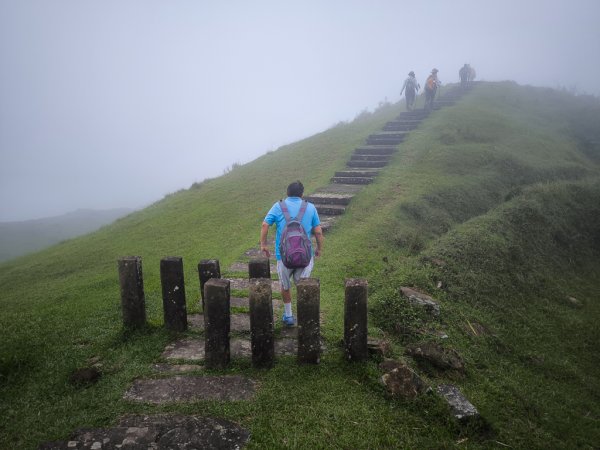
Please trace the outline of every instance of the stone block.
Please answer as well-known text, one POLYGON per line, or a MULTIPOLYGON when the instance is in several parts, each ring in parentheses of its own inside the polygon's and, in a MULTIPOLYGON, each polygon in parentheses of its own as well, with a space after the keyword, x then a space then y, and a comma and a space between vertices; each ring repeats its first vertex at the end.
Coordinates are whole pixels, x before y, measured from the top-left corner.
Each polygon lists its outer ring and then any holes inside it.
POLYGON ((298 362, 303 363, 318 364, 320 360, 321 347, 320 340, 320 283, 318 279, 312 278, 306 278, 300 280, 297 285, 297 305, 298 327, 298 362))
POLYGON ((181 257, 166 257, 161 260, 160 265, 161 282, 163 303, 164 321, 166 328, 173 331, 183 332, 187 330, 187 316, 183 262, 181 257))
POLYGON ((344 339, 346 359, 350 361, 364 361, 368 359, 369 354, 367 342, 367 318, 368 284, 366 279, 347 279, 345 283, 344 325, 344 339))
POLYGON ((379 366, 388 370, 381 378, 381 382, 385 387, 387 391, 390 395, 408 399, 414 399, 419 395, 429 390, 429 388, 415 372, 403 363, 395 361, 391 362, 387 361, 385 365, 379 366))
POLYGON ((407 300, 411 305, 422 308, 429 314, 434 317, 439 317, 440 313, 440 305, 431 297, 427 295, 417 291, 411 288, 405 287, 400 287, 401 293, 407 300))
POLYGON ((146 325, 145 297, 143 284, 142 263, 141 257, 137 256, 130 256, 119 259, 118 266, 120 285, 122 314, 123 318, 123 325, 127 328, 136 328, 146 325))
POLYGON ((453 370, 461 372, 464 372, 465 368, 464 361, 457 351, 453 349, 446 348, 435 342, 424 342, 426 343, 413 344, 406 346, 405 353, 420 362, 426 361, 441 370, 453 370))
POLYGON ((206 341, 205 342, 205 359, 207 367, 214 368, 224 368, 229 364, 230 356, 230 296, 229 281, 227 280, 213 278, 207 281, 204 287, 205 291, 205 305, 204 312, 206 341))
POLYGON ((460 391, 455 385, 439 385, 436 389, 437 393, 446 401, 450 408, 452 414, 457 420, 462 421, 479 418, 479 413, 475 407, 460 391))
MULTIPOLYGON (((274 331, 272 297, 270 278, 251 279, 249 298, 250 306, 250 319, 252 350, 252 362, 254 367, 265 368, 269 368, 273 366, 275 353, 274 340, 274 331)), ((268 259, 265 257, 265 263, 268 269, 268 259)))

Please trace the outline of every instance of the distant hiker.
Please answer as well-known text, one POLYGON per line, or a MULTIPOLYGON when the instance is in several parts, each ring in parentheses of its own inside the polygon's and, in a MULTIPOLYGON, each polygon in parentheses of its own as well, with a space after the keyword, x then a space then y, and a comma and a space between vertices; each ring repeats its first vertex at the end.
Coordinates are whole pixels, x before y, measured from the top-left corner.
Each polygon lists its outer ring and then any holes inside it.
POLYGON ((431 110, 433 107, 433 101, 435 97, 438 87, 441 83, 437 76, 438 70, 434 68, 429 76, 426 81, 425 88, 425 109, 431 110))
POLYGON ((291 281, 292 277, 295 284, 302 278, 309 278, 314 264, 314 256, 321 256, 324 239, 317 210, 313 204, 302 199, 304 187, 300 180, 290 184, 287 188, 287 198, 273 204, 263 221, 260 236, 260 242, 261 252, 270 258, 270 252, 267 243, 268 230, 271 225, 276 224, 276 231, 275 250, 277 262, 277 271, 281 285, 281 292, 284 304, 283 323, 288 326, 294 326, 295 320, 292 312, 291 281), (304 252, 303 243, 306 236, 308 239, 308 258, 304 261, 304 252), (310 242, 311 232, 315 235, 317 247, 314 253, 310 242), (297 225, 296 220, 301 224, 302 229, 291 229, 297 225), (301 236, 303 231, 305 236, 301 236))
POLYGON ((468 87, 469 83, 469 79, 471 71, 469 64, 465 63, 463 67, 459 70, 459 75, 461 86, 461 88, 465 89, 468 87))
POLYGON ((415 104, 415 99, 416 93, 420 88, 420 84, 416 81, 414 70, 408 73, 409 76, 404 82, 400 95, 402 95, 403 90, 406 90, 405 96, 406 98, 406 108, 409 112, 415 104))
POLYGON ((469 67, 468 82, 471 86, 474 81, 476 76, 476 72, 474 68, 470 66, 469 67))

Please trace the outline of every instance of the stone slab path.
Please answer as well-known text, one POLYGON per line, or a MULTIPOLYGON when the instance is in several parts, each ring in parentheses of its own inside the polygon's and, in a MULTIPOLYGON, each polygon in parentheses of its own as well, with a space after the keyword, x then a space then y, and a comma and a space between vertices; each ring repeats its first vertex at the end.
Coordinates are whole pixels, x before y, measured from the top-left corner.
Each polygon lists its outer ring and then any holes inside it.
POLYGON ((209 401, 234 401, 251 400, 255 397, 257 382, 241 375, 207 376, 180 375, 166 378, 148 379, 142 379, 136 380, 123 396, 124 400, 157 404, 180 402, 209 401))
POLYGON ((180 449, 239 449, 245 446, 250 438, 250 432, 237 424, 226 420, 197 416, 166 415, 132 415, 121 418, 116 426, 109 428, 82 429, 75 432, 68 440, 42 443, 38 450, 62 450, 85 449, 93 450, 108 449, 130 449, 134 450, 149 449, 165 450, 180 449))
MULTIPOLYGON (((199 337, 197 338, 191 337, 179 340, 172 343, 167 346, 161 356, 165 360, 173 362, 176 361, 204 361, 205 355, 205 342, 203 338, 199 337)), ((291 356, 297 354, 297 341, 295 335, 297 328, 291 328, 288 332, 279 338, 275 338, 275 356, 291 356)), ((251 340, 248 338, 235 338, 230 340, 230 355, 232 359, 241 358, 251 358, 251 340)))

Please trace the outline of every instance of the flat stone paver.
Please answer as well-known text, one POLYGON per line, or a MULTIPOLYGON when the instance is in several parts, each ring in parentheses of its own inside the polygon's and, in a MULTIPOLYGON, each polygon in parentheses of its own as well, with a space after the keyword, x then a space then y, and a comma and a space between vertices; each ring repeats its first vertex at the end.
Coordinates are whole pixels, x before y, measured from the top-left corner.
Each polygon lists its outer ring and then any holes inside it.
MULTIPOLYGON (((250 285, 250 280, 246 278, 227 278, 230 282, 230 289, 235 290, 248 290, 250 285)), ((281 288, 280 282, 277 280, 272 280, 272 292, 280 292, 281 288)))
MULTIPOLYGON (((250 332, 250 317, 249 313, 235 313, 230 315, 230 332, 250 332)), ((191 330, 197 331, 204 330, 204 318, 203 314, 192 314, 188 316, 188 324, 191 330)))
POLYGON ((72 434, 69 440, 42 443, 37 449, 41 450, 104 449, 156 449, 161 450, 184 449, 239 449, 245 446, 250 440, 250 432, 233 422, 221 419, 197 416, 165 415, 134 415, 122 417, 116 426, 108 428, 89 429, 81 429, 72 434))
MULTIPOLYGON (((237 262, 235 263, 234 263, 230 266, 229 271, 234 272, 240 272, 248 274, 249 273, 248 262, 237 262)), ((270 264, 270 271, 272 275, 277 274, 277 270, 275 265, 274 264, 270 264)))
POLYGON ((178 374, 194 372, 203 370, 203 366, 199 365, 191 364, 175 364, 157 363, 152 366, 153 370, 160 373, 173 374, 178 374))
POLYGON ((133 384, 126 392, 123 397, 125 400, 157 404, 180 402, 209 401, 233 401, 250 400, 255 396, 257 383, 253 380, 239 375, 209 376, 197 376, 187 375, 185 376, 175 376, 167 378, 149 379, 143 379, 135 380, 133 384))
MULTIPOLYGON (((245 308, 249 308, 249 298, 247 297, 243 298, 237 297, 231 297, 230 300, 230 306, 232 307, 245 308)), ((274 310, 278 308, 282 308, 283 303, 282 301, 277 299, 273 299, 272 301, 274 310)))
MULTIPOLYGON (((204 338, 187 338, 175 342, 167 346, 161 357, 167 360, 203 361, 205 356, 204 338)), ((282 330, 281 336, 275 339, 275 355, 280 356, 295 355, 297 351, 297 342, 295 338, 297 335, 297 327, 282 330)), ((251 358, 251 340, 249 339, 232 339, 230 342, 230 352, 231 358, 251 358)))

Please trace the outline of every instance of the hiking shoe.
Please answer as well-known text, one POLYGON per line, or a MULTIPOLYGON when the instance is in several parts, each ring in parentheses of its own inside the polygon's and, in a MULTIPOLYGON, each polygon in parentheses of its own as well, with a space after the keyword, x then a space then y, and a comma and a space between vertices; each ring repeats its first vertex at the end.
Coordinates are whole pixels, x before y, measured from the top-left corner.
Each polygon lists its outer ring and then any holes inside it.
POLYGON ((293 315, 286 316, 288 315, 283 315, 282 321, 285 326, 291 327, 295 325, 295 319, 293 315))

